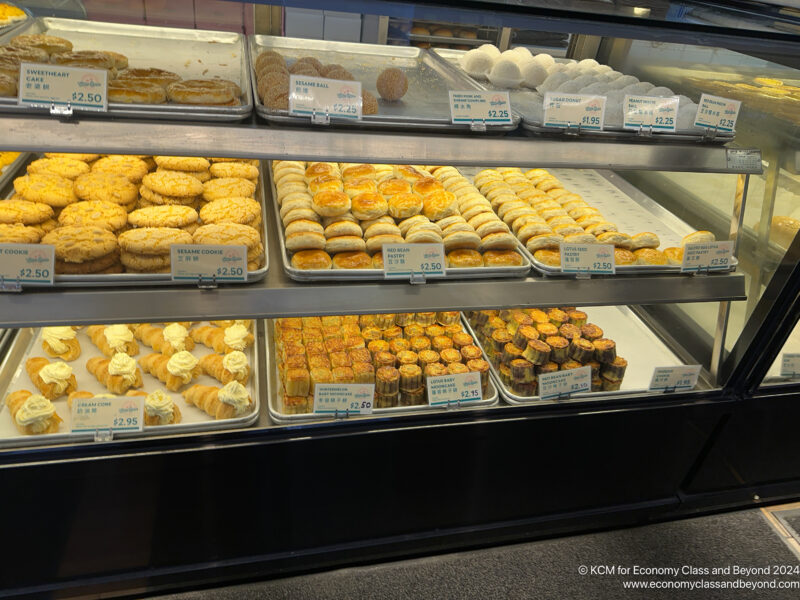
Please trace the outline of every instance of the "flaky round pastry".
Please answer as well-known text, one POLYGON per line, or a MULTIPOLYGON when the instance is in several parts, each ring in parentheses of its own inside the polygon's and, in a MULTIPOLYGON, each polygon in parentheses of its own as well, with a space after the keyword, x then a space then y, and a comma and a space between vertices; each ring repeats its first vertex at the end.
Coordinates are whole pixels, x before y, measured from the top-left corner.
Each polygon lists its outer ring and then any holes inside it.
POLYGON ((344 192, 352 198, 360 194, 367 193, 377 193, 377 185, 374 179, 366 178, 352 178, 344 182, 344 192))
POLYGON ((10 46, 0 46, 0 57, 3 57, 15 59, 19 62, 38 63, 48 63, 49 57, 47 52, 39 48, 31 46, 27 47, 18 47, 10 46))
POLYGON ((632 236, 631 250, 633 251, 644 248, 649 248, 656 249, 660 244, 660 240, 656 234, 651 232, 642 232, 632 236))
POLYGON ((480 252, 470 249, 456 249, 447 253, 447 268, 476 268, 484 266, 483 258, 480 252))
POLYGON ((143 80, 140 81, 132 79, 122 80, 118 78, 108 82, 108 101, 112 103, 141 104, 162 104, 166 102, 167 98, 166 93, 163 87, 154 83, 143 80))
POLYGON ((500 233, 511 235, 509 227, 504 222, 497 220, 490 220, 475 228, 476 232, 482 239, 491 234, 502 234, 500 233))
POLYGON ((354 236, 362 239, 362 231, 360 226, 356 223, 344 220, 340 220, 330 224, 324 230, 324 234, 327 239, 344 236, 354 236))
POLYGON ((378 191, 386 198, 402 193, 407 193, 411 191, 411 184, 403 179, 394 178, 390 178, 380 182, 378 185, 378 191))
POLYGON ((673 247, 668 247, 663 252, 667 259, 670 265, 682 265, 683 261, 683 248, 673 247))
POLYGON ((424 197, 433 192, 444 189, 442 183, 432 177, 425 177, 414 182, 412 186, 412 191, 424 197))
POLYGON ((393 218, 387 215, 382 216, 374 219, 360 221, 359 224, 363 232, 367 231, 372 225, 379 223, 387 223, 392 225, 396 224, 393 218))
POLYGON ((288 224, 285 229, 284 232, 286 236, 296 233, 307 232, 324 233, 324 228, 320 223, 305 219, 299 219, 288 224))
POLYGON ((293 268, 304 270, 326 270, 331 268, 332 264, 331 258, 327 253, 322 250, 304 250, 295 253, 292 257, 291 262, 293 268))
POLYGON ((516 248, 517 239, 509 232, 498 232, 496 233, 491 233, 481 238, 480 248, 482 251, 491 250, 510 250, 516 248))
POLYGON ((669 264, 669 261, 665 253, 652 248, 641 248, 634 251, 633 253, 636 257, 636 264, 643 265, 654 265, 663 266, 669 264))
POLYGON ((229 80, 215 79, 199 79, 179 81, 169 84, 166 89, 167 95, 170 101, 181 104, 210 105, 223 105, 238 102, 241 92, 239 85, 229 80))
POLYGON ((622 248, 614 248, 614 260, 616 265, 621 266, 628 265, 632 265, 636 263, 636 256, 629 250, 622 248))
POLYGON ((715 241, 715 235, 709 231, 702 230, 700 231, 696 231, 683 237, 681 244, 682 247, 689 243, 707 243, 715 241))
POLYGON ((333 269, 369 269, 373 268, 373 260, 366 252, 360 251, 354 251, 352 252, 341 252, 336 254, 333 258, 333 269))
POLYGON ((23 48, 31 47, 40 49, 50 54, 65 52, 70 52, 73 47, 72 43, 68 40, 58 37, 45 34, 27 34, 17 36, 11 39, 9 43, 11 46, 23 48))
POLYGON ((573 244, 591 244, 600 242, 596 237, 584 232, 571 234, 564 236, 564 243, 573 244))
POLYGON ((401 235, 376 235, 367 240, 366 245, 366 249, 369 254, 373 254, 381 250, 385 244, 403 244, 405 241, 401 235))
POLYGON ((315 193, 312 200, 312 207, 315 212, 321 216, 326 217, 334 217, 342 215, 351 210, 351 200, 344 192, 331 190, 320 191, 315 193))
POLYGON ((561 265, 560 254, 560 250, 546 249, 539 249, 533 253, 534 259, 539 262, 548 266, 557 267, 561 265))
POLYGON ((430 219, 435 221, 457 214, 456 201, 455 195, 451 192, 443 190, 435 190, 430 192, 423 199, 423 214, 430 219))
POLYGON ((415 215, 402 220, 397 224, 399 228, 401 235, 406 235, 409 230, 413 227, 420 224, 428 223, 431 221, 423 215, 419 214, 420 215, 415 215))
POLYGON ((442 236, 434 231, 423 229, 411 229, 405 237, 405 243, 441 243, 443 240, 442 236))
POLYGON ((402 236, 401 229, 393 223, 378 222, 371 225, 363 232, 363 238, 367 240, 377 236, 385 235, 402 236))
POLYGON ((4 73, 0 73, 0 97, 11 97, 17 95, 17 83, 16 79, 4 73))
POLYGON ((366 243, 360 235, 345 235, 328 238, 324 248, 326 252, 332 255, 341 252, 362 252, 366 250, 366 243))
POLYGON ((68 66, 76 66, 103 69, 109 70, 113 68, 115 62, 113 58, 101 52, 91 51, 78 51, 58 53, 54 53, 50 55, 50 63, 68 66))
POLYGON ((122 81, 132 80, 157 85, 165 89, 170 84, 181 80, 181 77, 175 73, 161 69, 155 68, 129 68, 119 73, 115 81, 124 80, 122 81))
POLYGON ((344 168, 341 170, 342 180, 347 181, 350 179, 355 179, 366 178, 374 180, 376 179, 377 173, 375 167, 370 164, 355 164, 344 168))
POLYGON ((388 204, 381 194, 368 192, 355 195, 351 200, 351 210, 354 216, 360 220, 367 220, 374 219, 387 214, 388 210, 388 204))
POLYGON ((631 249, 632 241, 632 237, 629 235, 624 233, 613 231, 607 231, 596 236, 597 242, 603 244, 611 244, 617 247, 631 249))
POLYGON ((322 191, 344 191, 343 183, 338 175, 330 174, 326 175, 322 175, 314 178, 308 182, 308 189, 313 194, 322 191))
POLYGON ((395 195, 388 199, 389 210, 389 214, 396 219, 405 219, 418 214, 423 210, 423 198, 417 194, 406 192, 395 195))
POLYGON ((339 167, 336 163, 326 162, 311 162, 306 168, 304 174, 306 181, 309 182, 317 177, 327 175, 334 175, 341 179, 339 167))
POLYGON ((461 216, 468 221, 470 221, 476 217, 483 214, 488 214, 496 219, 497 217, 491 207, 487 205, 479 203, 477 203, 468 208, 461 211, 461 216))
POLYGON ((519 253, 514 250, 489 250, 483 253, 484 265, 487 267, 499 267, 524 266, 524 259, 519 253))
POLYGON ((564 242, 564 237, 554 233, 547 233, 533 236, 527 240, 526 247, 530 253, 534 253, 538 250, 543 249, 558 248, 560 244, 564 242))
POLYGON ((285 236, 285 245, 286 249, 293 252, 303 250, 317 249, 324 250, 326 246, 326 239, 323 233, 309 231, 303 231, 290 234, 285 236))
POLYGON ((454 250, 463 248, 477 250, 481 244, 481 238, 473 231, 469 232, 465 231, 457 231, 450 233, 446 233, 443 239, 444 247, 447 252, 454 250))
POLYGON ((603 233, 608 232, 617 232, 617 227, 615 224, 604 221, 592 224, 585 227, 585 232, 597 236, 603 233))

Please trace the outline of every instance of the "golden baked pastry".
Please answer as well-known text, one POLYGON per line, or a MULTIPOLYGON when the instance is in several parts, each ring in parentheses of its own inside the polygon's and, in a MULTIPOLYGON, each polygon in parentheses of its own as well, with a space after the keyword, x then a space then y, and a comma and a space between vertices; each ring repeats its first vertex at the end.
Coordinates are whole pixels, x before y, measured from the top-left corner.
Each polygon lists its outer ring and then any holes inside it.
POLYGON ((119 73, 115 81, 124 80, 131 80, 158 85, 164 89, 170 84, 181 80, 181 77, 175 73, 161 69, 155 68, 129 68, 119 73))
POLYGON ((55 36, 43 34, 30 34, 26 35, 20 35, 11 39, 9 43, 11 46, 23 48, 37 48, 48 53, 48 55, 61 52, 70 52, 72 49, 72 43, 65 39, 55 36))
POLYGON ((198 218, 198 212, 189 206, 175 205, 163 205, 138 209, 132 212, 128 216, 128 222, 135 227, 158 227, 181 228, 197 222, 198 218))
POLYGON ((253 182, 246 179, 229 177, 223 178, 212 179, 202 184, 202 192, 203 198, 207 201, 213 201, 221 198, 236 197, 253 197, 255 192, 256 186, 253 182))
POLYGON ((193 235, 194 243, 201 244, 245 245, 249 249, 256 247, 261 241, 259 232, 253 228, 248 226, 234 223, 218 223, 212 224, 204 225, 197 229, 193 235))
POLYGON ((332 265, 332 261, 330 256, 322 250, 305 250, 297 252, 292 256, 291 263, 294 268, 305 270, 309 270, 330 269, 332 265))
POLYGON ((124 227, 128 220, 128 212, 118 204, 100 200, 98 201, 87 201, 74 203, 64 208, 59 215, 57 223, 61 226, 96 226, 112 231, 116 231, 124 227))
POLYGON ((351 200, 344 192, 329 190, 316 192, 313 197, 312 206, 313 210, 318 214, 325 217, 333 217, 345 214, 351 209, 351 200))
POLYGON ((72 181, 61 176, 49 173, 35 173, 15 178, 14 183, 15 190, 27 200, 47 204, 56 208, 64 207, 78 200, 73 191, 72 181))
POLYGON ((91 166, 92 172, 99 172, 125 176, 130 181, 134 183, 139 183, 148 172, 148 166, 142 159, 129 155, 110 155, 99 159, 91 166))
POLYGON ((42 238, 42 243, 54 245, 56 258, 63 261, 76 263, 98 258, 108 254, 117 249, 117 237, 111 232, 98 226, 64 226, 53 230, 42 238))
POLYGON ((367 253, 362 251, 348 251, 338 253, 334 256, 332 261, 334 269, 369 269, 373 268, 373 261, 367 253))
POLYGON ((192 235, 180 229, 167 227, 141 227, 123 232, 119 237, 119 244, 122 249, 130 253, 154 255, 169 254, 171 244, 192 244, 192 235))

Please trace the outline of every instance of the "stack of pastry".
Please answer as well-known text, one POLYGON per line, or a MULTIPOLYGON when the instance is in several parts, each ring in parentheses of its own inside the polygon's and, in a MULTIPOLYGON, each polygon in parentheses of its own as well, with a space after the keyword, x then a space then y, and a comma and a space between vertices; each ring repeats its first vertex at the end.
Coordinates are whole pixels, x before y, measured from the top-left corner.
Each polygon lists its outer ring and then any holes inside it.
POLYGON ((572 307, 547 309, 538 308, 472 311, 466 314, 489 359, 498 371, 501 380, 515 395, 529 397, 537 396, 538 375, 588 366, 591 367, 591 391, 612 391, 619 390, 628 362, 616 354, 616 345, 613 340, 605 338, 602 328, 588 322, 587 314, 572 307))
MULTIPOLYGON (((459 213, 459 197, 424 167, 407 165, 308 163, 297 161, 273 161, 273 174, 284 232, 286 249, 293 253, 292 264, 297 269, 383 269, 382 246, 394 243, 443 243, 450 267, 513 266, 524 264, 522 257, 514 250, 516 243, 513 237, 488 228, 483 239, 459 213)), ((444 167, 434 167, 433 171, 438 174, 444 167)))
POLYGON ((192 157, 77 154, 49 153, 28 165, 28 173, 14 180, 16 193, 11 200, 0 201, 0 242, 53 244, 56 248, 56 273, 61 274, 93 274, 129 272, 166 273, 170 271, 170 246, 174 244, 245 244, 248 249, 248 270, 256 270, 264 264, 262 206, 255 198, 259 175, 259 162, 254 160, 192 157))
POLYGON ((468 372, 480 372, 484 397, 487 393, 489 364, 483 358, 483 354, 459 323, 460 312, 449 312, 407 313, 352 316, 329 316, 279 319, 275 321, 275 344, 278 369, 283 388, 281 404, 283 412, 290 414, 313 412, 314 386, 319 383, 376 383, 375 408, 425 404, 424 379, 428 376, 468 372))
POLYGON ((71 41, 59 37, 45 34, 27 34, 14 37, 7 46, 0 46, 0 96, 15 96, 20 62, 45 63, 106 70, 108 74, 108 100, 112 103, 161 104, 168 101, 172 103, 219 106, 237 106, 241 104, 242 91, 236 82, 217 77, 185 80, 176 73, 157 68, 129 68, 127 57, 117 52, 105 50, 97 51, 74 51, 71 41))
MULTIPOLYGON (((308 56, 301 57, 295 60, 289 65, 284 57, 279 53, 273 50, 264 50, 257 56, 254 67, 257 77, 257 95, 268 109, 288 111, 289 107, 289 74, 301 75, 339 80, 355 80, 354 76, 342 66, 338 64, 329 64, 323 65, 318 59, 308 56)), ((376 98, 371 92, 364 90, 362 85, 362 115, 374 114, 378 112, 378 104, 376 98)))

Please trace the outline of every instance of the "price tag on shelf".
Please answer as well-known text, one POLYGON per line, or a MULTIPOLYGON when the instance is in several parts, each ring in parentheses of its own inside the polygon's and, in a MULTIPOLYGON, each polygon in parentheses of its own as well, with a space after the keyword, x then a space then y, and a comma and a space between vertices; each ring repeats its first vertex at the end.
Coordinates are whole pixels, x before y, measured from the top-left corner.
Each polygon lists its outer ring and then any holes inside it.
POLYGON ((512 124, 512 117, 509 94, 507 91, 457 91, 449 90, 451 121, 454 124, 484 123, 488 126, 508 124, 512 124))
POLYGON ((552 92, 546 92, 544 99, 544 127, 552 127, 567 128, 572 127, 599 131, 603 129, 606 100, 605 96, 552 92))
POLYGON ((2 243, 0 247, 0 275, 5 283, 11 283, 49 285, 53 285, 55 269, 54 256, 54 246, 41 244, 8 244, 2 243))
POLYGON ((108 111, 107 82, 108 71, 104 69, 83 68, 46 64, 21 63, 20 68, 18 99, 18 105, 37 107, 64 107, 68 105, 74 110, 104 112, 108 111))
POLYGON ((319 414, 372 414, 375 384, 316 384, 314 390, 314 401, 313 412, 319 414))
POLYGON ((607 244, 560 244, 562 273, 615 274, 614 246, 607 244))
POLYGON ((782 377, 796 378, 800 377, 800 354, 796 353, 783 353, 781 359, 781 369, 780 373, 782 377))
POLYGON ((716 271, 724 271, 729 270, 732 266, 733 241, 718 241, 720 242, 696 243, 685 244, 681 272, 716 271))
POLYGON ((247 281, 247 247, 243 245, 199 245, 181 244, 171 246, 170 250, 171 266, 171 277, 173 281, 186 281, 215 280, 219 282, 247 281))
POLYGON ((734 132, 736 122, 741 105, 740 101, 725 98, 706 94, 702 94, 697 111, 694 124, 697 127, 707 128, 727 132, 734 132))
POLYGON ((541 374, 538 377, 539 391, 539 395, 542 400, 551 400, 569 396, 576 393, 587 392, 591 391, 591 367, 588 366, 580 368, 541 374))
POLYGON ((670 97, 655 97, 626 95, 623 102, 624 120, 623 128, 634 130, 651 128, 656 131, 663 131, 674 132, 676 128, 679 105, 679 100, 678 96, 670 97))
POLYGON ((726 163, 729 170, 736 172, 761 172, 762 168, 762 155, 760 149, 752 148, 726 148, 726 163))
POLYGON ((143 416, 144 396, 125 396, 99 395, 91 398, 77 398, 72 404, 71 411, 72 433, 92 433, 96 431, 109 430, 113 432, 134 431, 142 431, 144 420, 143 416))
POLYGON ((361 82, 355 81, 337 80, 299 75, 290 75, 289 96, 289 113, 298 116, 310 116, 313 120, 318 117, 324 120, 335 117, 357 120, 362 120, 362 95, 361 82))
POLYGON ((482 393, 480 373, 467 373, 428 377, 426 381, 428 400, 429 406, 439 406, 478 401, 482 399, 482 393))
POLYGON ((648 391, 654 392, 658 391, 663 392, 671 391, 690 390, 696 387, 701 367, 700 365, 685 365, 687 366, 655 367, 650 383, 648 387, 648 391))
POLYGON ((420 244, 386 244, 382 248, 384 267, 384 276, 388 279, 406 279, 421 275, 427 278, 446 276, 446 258, 443 243, 422 243, 420 244))

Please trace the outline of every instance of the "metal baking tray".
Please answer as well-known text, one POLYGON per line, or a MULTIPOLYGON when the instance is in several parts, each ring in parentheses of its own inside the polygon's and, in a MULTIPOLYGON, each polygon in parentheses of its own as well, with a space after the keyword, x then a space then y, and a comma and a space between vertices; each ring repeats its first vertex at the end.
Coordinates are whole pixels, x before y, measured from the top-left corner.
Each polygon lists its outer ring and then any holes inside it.
MULTIPOLYGON (((216 76, 236 82, 242 89, 241 106, 207 106, 176 104, 131 104, 109 102, 107 115, 123 117, 178 120, 230 122, 243 120, 252 113, 253 105, 244 35, 237 33, 121 24, 43 17, 34 20, 26 26, 0 36, 0 43, 8 43, 12 37, 23 34, 46 33, 69 39, 77 50, 112 50, 128 56, 130 67, 156 67, 175 72, 185 79, 209 78, 216 76)), ((0 98, 0 112, 28 112, 45 110, 18 106, 16 98, 0 98)), ((97 116, 105 113, 85 112, 82 116, 97 116)))
POLYGON ((0 193, 3 193, 6 188, 6 186, 11 184, 12 180, 16 177, 23 165, 27 164, 30 157, 30 153, 21 152, 18 157, 4 168, 0 174, 0 193))
MULTIPOLYGON (((66 395, 53 401, 59 415, 63 420, 58 434, 24 435, 19 433, 12 421, 4 401, 8 393, 21 389, 38 392, 27 376, 24 363, 31 356, 44 356, 54 361, 41 348, 41 328, 21 328, 0 366, 0 397, 4 400, 0 406, 0 447, 14 447, 92 441, 95 437, 90 434, 74 434, 70 432, 71 417, 66 395)), ((241 417, 230 419, 215 420, 200 409, 185 402, 178 392, 168 392, 178 404, 182 417, 181 422, 175 425, 145 426, 142 432, 119 432, 114 434, 115 439, 243 428, 253 424, 258 420, 260 409, 260 352, 257 331, 253 330, 256 340, 245 352, 251 364, 251 377, 247 387, 254 404, 252 412, 241 417)), ((80 358, 68 363, 73 368, 78 384, 78 389, 98 393, 110 392, 83 368, 90 357, 103 355, 90 341, 83 327, 77 335, 82 351, 80 358)), ((165 388, 154 376, 143 373, 144 387, 139 388, 147 392, 165 388)), ((192 383, 221 386, 218 381, 205 374, 195 379, 192 383)), ((199 343, 192 352, 198 358, 214 352, 199 343)), ((140 342, 140 351, 136 359, 154 351, 140 342)))
MULTIPOLYGON (((288 424, 300 422, 336 420, 335 415, 323 415, 311 413, 295 414, 287 414, 280 412, 279 407, 283 392, 277 363, 272 352, 274 341, 274 324, 272 319, 265 319, 266 338, 265 347, 266 368, 271 377, 269 392, 268 408, 271 419, 278 424, 288 424)), ((488 398, 458 406, 444 407, 432 407, 428 404, 422 405, 382 408, 374 408, 372 414, 359 416, 365 418, 387 416, 421 412, 446 411, 462 409, 466 410, 476 407, 486 407, 496 405, 499 399, 498 389, 491 375, 488 385, 488 398)), ((462 312, 461 317, 463 326, 471 332, 462 312)), ((482 358, 486 359, 485 352, 482 358)))
MULTIPOLYGON (((379 114, 364 116, 360 122, 348 119, 331 119, 331 124, 346 127, 405 129, 409 130, 470 131, 470 125, 458 125, 451 122, 449 91, 481 89, 475 82, 424 50, 416 47, 337 42, 257 35, 249 37, 250 62, 253 67, 260 50, 271 48, 290 60, 310 55, 325 63, 337 63, 349 70, 362 85, 362 89, 372 92, 378 100, 379 114), (387 67, 400 67, 408 77, 409 85, 406 95, 400 101, 390 102, 382 100, 376 90, 375 83, 380 72, 387 67)), ((271 123, 305 125, 311 124, 309 119, 289 115, 288 110, 272 110, 265 107, 258 96, 255 68, 251 68, 251 85, 254 92, 256 113, 271 123)), ((519 118, 515 116, 513 124, 489 128, 488 133, 510 131, 518 128, 519 118)))
MULTIPOLYGON (((574 169, 549 169, 550 173, 565 184, 566 189, 578 194, 591 206, 596 207, 608 221, 619 225, 621 229, 632 234, 647 231, 657 234, 661 243, 659 248, 680 247, 682 238, 695 230, 613 172, 604 170, 574 169)), ((615 269, 617 274, 658 273, 681 273, 681 265, 617 265, 615 269)), ((527 249, 523 248, 524 254, 531 262, 534 269, 546 275, 577 276, 563 273, 560 266, 554 267, 537 261, 527 249)), ((735 269, 738 263, 734 257, 730 271, 735 269)))
MULTIPOLYGON (((277 195, 272 176, 271 166, 265 170, 269 171, 270 189, 272 197, 271 202, 281 247, 281 257, 284 270, 291 279, 302 282, 313 281, 348 281, 385 280, 384 271, 380 269, 320 269, 308 270, 298 269, 292 266, 290 253, 285 246, 284 228, 280 216, 280 208, 277 202, 277 195)), ((436 279, 467 279, 524 277, 530 271, 531 265, 530 255, 518 241, 516 250, 522 255, 525 264, 517 267, 448 268, 446 277, 436 279)))
MULTIPOLYGON (((122 273, 118 274, 93 274, 73 275, 57 274, 54 278, 55 287, 97 287, 109 285, 120 286, 133 286, 145 283, 149 285, 196 285, 200 282, 172 281, 169 273, 122 273)), ((255 271, 248 271, 247 281, 243 283, 250 283, 263 280, 269 270, 269 258, 267 232, 263 168, 263 163, 259 168, 259 181, 256 191, 256 198, 261 203, 262 219, 261 231, 264 249, 264 266, 255 271)), ((20 172, 22 168, 29 161, 25 160, 18 165, 16 172, 20 172)), ((241 282, 225 282, 226 285, 242 285, 241 282)), ((42 286, 40 284, 30 283, 26 287, 42 286)), ((28 155, 26 159, 33 159, 33 155, 28 155)), ((205 279, 203 283, 209 283, 205 279)), ((13 188, 10 193, 13 194, 13 188)))
MULTIPOLYGON (((576 394, 567 400, 543 400, 538 396, 520 396, 515 394, 503 384, 495 366, 490 362, 490 374, 502 397, 510 405, 543 405, 567 402, 584 402, 611 396, 630 395, 634 394, 640 396, 647 393, 653 370, 657 367, 684 365, 682 361, 626 306, 594 306, 588 311, 589 317, 588 321, 601 327, 607 336, 615 340, 619 354, 628 360, 628 366, 619 391, 592 392, 576 394)), ((465 317, 464 324, 471 336, 483 351, 483 347, 471 326, 465 317)))
POLYGON ((23 11, 26 15, 25 19, 17 21, 5 26, 0 27, 0 36, 4 36, 8 34, 15 34, 27 25, 34 18, 30 10, 26 7, 10 2, 4 2, 5 4, 9 4, 23 11))
MULTIPOLYGON (((525 88, 518 89, 508 89, 512 108, 521 118, 521 128, 529 132, 540 134, 580 136, 608 139, 635 139, 641 141, 699 142, 724 144, 733 140, 735 135, 731 133, 707 131, 702 133, 692 130, 679 130, 673 133, 644 130, 638 131, 626 130, 619 126, 605 125, 602 131, 546 127, 542 125, 544 96, 537 91, 525 88)), ((460 57, 467 51, 441 48, 436 48, 431 51, 435 56, 471 79, 460 67, 460 57)), ((495 86, 487 81, 478 82, 473 79, 475 84, 483 89, 506 90, 495 86)), ((575 62, 570 59, 555 59, 559 62, 575 62)))

